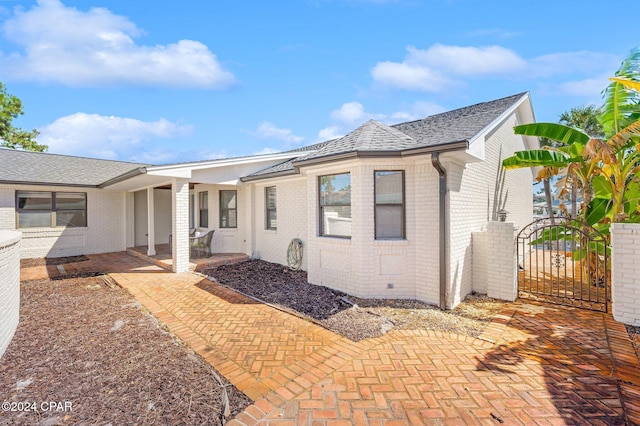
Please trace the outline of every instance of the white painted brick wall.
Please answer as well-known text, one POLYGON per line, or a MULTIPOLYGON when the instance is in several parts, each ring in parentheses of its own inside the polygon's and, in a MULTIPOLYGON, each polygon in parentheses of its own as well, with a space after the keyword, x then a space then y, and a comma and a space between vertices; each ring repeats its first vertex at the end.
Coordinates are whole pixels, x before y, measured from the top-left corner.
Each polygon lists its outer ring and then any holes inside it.
POLYGON ((20 246, 21 234, 18 232, 0 230, 0 358, 1 358, 9 344, 14 334, 19 321, 20 291, 20 246))
POLYGON ((612 305, 614 320, 639 327, 640 325, 640 224, 629 224, 613 223, 610 228, 612 248, 612 305))
MULTIPOLYGON (((484 230, 491 217, 495 188, 497 166, 499 163, 500 149, 502 149, 502 159, 512 155, 516 151, 526 149, 524 139, 513 134, 513 127, 519 123, 515 113, 487 137, 485 144, 485 161, 467 164, 464 168, 460 165, 445 161, 449 180, 449 206, 451 219, 449 241, 450 269, 448 273, 451 299, 447 303, 452 307, 456 305, 471 291, 483 292, 482 284, 479 288, 475 287, 473 273, 473 254, 471 237, 472 233, 484 230)), ((527 168, 506 171, 505 194, 508 189, 506 208, 509 213, 508 220, 520 228, 531 222, 533 209, 532 192, 533 173, 527 168)))
POLYGON ((484 231, 472 233, 472 244, 473 266, 473 290, 482 294, 487 294, 487 275, 489 258, 488 247, 487 230, 484 231))
POLYGON ((172 183, 172 210, 174 216, 172 222, 172 243, 173 271, 179 273, 189 271, 189 199, 189 183, 187 179, 174 179, 172 183))
POLYGON ((15 195, 17 190, 72 192, 87 192, 87 212, 88 226, 84 228, 27 228, 19 230, 23 233, 23 240, 21 246, 21 258, 56 257, 121 251, 126 249, 128 227, 127 222, 132 216, 126 213, 131 207, 127 203, 127 194, 123 192, 110 192, 98 189, 66 187, 53 187, 18 185, 0 185, 0 229, 9 230, 14 230, 16 226, 15 195))
POLYGON ((516 229, 513 223, 507 222, 489 222, 487 226, 486 240, 487 238, 486 247, 487 251, 486 258, 488 262, 487 271, 487 296, 494 298, 509 301, 514 301, 517 297, 517 269, 515 240, 516 236, 516 229))
MULTIPOLYGON (((251 237, 249 233, 247 218, 248 211, 247 198, 245 192, 248 188, 247 186, 202 184, 193 186, 197 205, 198 199, 198 192, 208 191, 208 206, 209 210, 208 223, 208 230, 215 230, 212 241, 212 251, 219 253, 244 253, 250 250, 250 240, 247 247, 247 239, 251 237), (220 217, 219 190, 233 190, 237 191, 237 228, 220 228, 220 217)), ((198 208, 196 205, 196 225, 198 222, 198 208)), ((198 227, 199 231, 205 229, 198 227)))
POLYGON ((287 265, 286 256, 287 249, 292 239, 299 238, 303 241, 303 261, 301 269, 307 270, 309 254, 307 247, 308 228, 313 226, 307 224, 307 205, 306 201, 307 195, 307 184, 305 178, 284 179, 263 181, 254 184, 254 191, 255 209, 254 224, 256 243, 255 250, 262 260, 287 265), (266 224, 265 188, 276 186, 277 218, 277 230, 265 230, 266 224))

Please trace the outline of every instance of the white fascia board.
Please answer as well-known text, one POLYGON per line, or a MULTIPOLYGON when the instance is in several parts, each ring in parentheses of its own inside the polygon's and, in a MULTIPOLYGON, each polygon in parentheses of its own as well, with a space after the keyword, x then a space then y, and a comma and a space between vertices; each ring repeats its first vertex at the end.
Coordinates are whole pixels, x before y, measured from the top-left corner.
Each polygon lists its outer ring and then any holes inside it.
POLYGON ((154 166, 147 167, 147 173, 152 174, 164 174, 168 176, 184 177, 186 176, 176 176, 175 173, 180 173, 185 170, 191 171, 204 169, 255 163, 272 161, 277 160, 285 160, 299 157, 310 153, 312 151, 304 151, 304 152, 269 154, 244 157, 227 158, 201 162, 183 163, 170 165, 154 166))
MULTIPOLYGON (((469 148, 466 152, 470 157, 472 159, 477 159, 474 161, 483 161, 485 158, 485 145, 486 137, 505 120, 511 115, 515 113, 518 118, 519 123, 521 120, 521 106, 526 102, 528 102, 529 109, 527 110, 531 111, 531 104, 529 94, 527 93, 484 128, 469 141, 469 148)), ((529 117, 526 117, 530 120, 534 120, 532 111, 529 117)))

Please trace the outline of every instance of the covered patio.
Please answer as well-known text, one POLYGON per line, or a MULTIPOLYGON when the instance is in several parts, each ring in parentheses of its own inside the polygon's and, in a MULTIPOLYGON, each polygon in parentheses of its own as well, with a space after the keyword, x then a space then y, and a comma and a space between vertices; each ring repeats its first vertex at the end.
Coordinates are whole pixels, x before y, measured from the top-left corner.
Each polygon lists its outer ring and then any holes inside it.
MULTIPOLYGON (((209 257, 189 258, 189 271, 196 272, 201 272, 209 268, 216 267, 221 265, 232 264, 249 260, 249 256, 243 253, 214 253, 209 257)), ((148 246, 139 246, 128 248, 127 252, 132 255, 145 260, 169 271, 173 271, 173 258, 168 244, 157 244, 155 248, 156 255, 148 255, 148 246)))
POLYGON ((126 201, 127 243, 128 251, 135 256, 144 255, 151 261, 166 269, 176 272, 199 271, 210 265, 233 262, 238 259, 245 260, 252 251, 251 228, 251 212, 247 204, 252 195, 240 182, 241 177, 304 154, 304 152, 289 152, 285 153, 258 155, 240 158, 214 160, 158 166, 141 167, 101 185, 103 189, 110 191, 124 191, 128 194, 126 201), (191 250, 190 231, 196 227, 201 235, 214 230, 213 239, 203 251, 212 257, 196 259, 191 250), (234 195, 229 199, 233 204, 234 223, 230 227, 227 220, 221 218, 220 198, 222 193, 234 195))

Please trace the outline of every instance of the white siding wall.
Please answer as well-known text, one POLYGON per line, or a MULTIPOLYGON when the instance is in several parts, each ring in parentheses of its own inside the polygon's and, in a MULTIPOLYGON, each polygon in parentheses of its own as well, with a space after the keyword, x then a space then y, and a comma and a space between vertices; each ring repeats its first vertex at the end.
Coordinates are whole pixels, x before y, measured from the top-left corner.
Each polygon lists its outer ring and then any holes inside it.
POLYGON ((19 248, 21 236, 19 232, 6 231, 0 230, 0 356, 1 358, 12 338, 19 322, 20 292, 20 255, 19 248))
MULTIPOLYGON (((526 149, 523 138, 513 134, 513 127, 519 123, 514 113, 495 131, 487 137, 485 145, 485 161, 463 165, 450 162, 445 164, 448 173, 449 185, 450 228, 449 239, 449 261, 450 268, 448 272, 449 292, 448 306, 453 307, 473 291, 473 253, 470 234, 484 229, 491 216, 499 155, 502 147, 502 159, 512 155, 515 151, 526 149)), ((529 223, 532 219, 532 185, 533 177, 531 169, 507 170, 505 182, 505 194, 508 189, 506 208, 509 212, 508 221, 514 223, 519 228, 529 223)), ((475 291, 484 291, 481 286, 475 291)))
MULTIPOLYGON (((172 233, 172 194, 170 189, 154 189, 154 236, 155 244, 167 244, 169 235, 172 233)), ((147 199, 147 190, 134 192, 135 206, 135 246, 145 246, 149 243, 147 237, 148 231, 147 199)))
POLYGON ((58 257, 119 251, 126 250, 127 234, 127 219, 132 215, 126 211, 132 207, 131 203, 126 202, 127 194, 122 192, 109 192, 97 189, 92 189, 69 187, 55 187, 16 185, 0 185, 0 229, 14 230, 16 226, 15 197, 15 190, 83 192, 87 192, 87 212, 88 226, 84 228, 31 228, 19 229, 23 234, 21 253, 21 258, 58 257))
POLYGON ((247 246, 247 239, 251 238, 250 229, 247 229, 247 214, 250 214, 246 192, 248 189, 246 186, 201 184, 194 187, 195 199, 196 203, 195 210, 197 228, 201 231, 205 229, 199 226, 199 218, 198 193, 204 191, 208 191, 208 230, 215 230, 212 241, 212 252, 225 253, 244 253, 251 251, 250 240, 247 246), (220 215, 219 190, 233 190, 237 191, 237 228, 220 228, 220 215))
POLYGON ((299 238, 303 241, 303 261, 301 269, 307 270, 309 254, 307 248, 308 227, 312 227, 307 221, 307 184, 305 178, 291 178, 286 179, 258 181, 254 186, 255 214, 254 219, 255 241, 255 254, 265 261, 287 265, 286 255, 287 249, 292 239, 299 238), (266 230, 266 219, 265 188, 276 186, 277 214, 277 220, 278 226, 276 230, 266 230))

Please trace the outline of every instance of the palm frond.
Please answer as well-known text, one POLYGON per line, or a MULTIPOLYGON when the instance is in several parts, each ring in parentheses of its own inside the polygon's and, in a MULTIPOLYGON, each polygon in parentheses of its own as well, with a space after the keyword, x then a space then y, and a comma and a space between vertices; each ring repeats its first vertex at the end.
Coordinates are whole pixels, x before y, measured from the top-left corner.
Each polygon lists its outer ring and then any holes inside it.
POLYGON ((589 135, 577 129, 557 123, 534 123, 530 124, 520 125, 514 127, 515 134, 543 137, 566 144, 570 144, 575 142, 584 143, 588 142, 590 138, 589 135))

